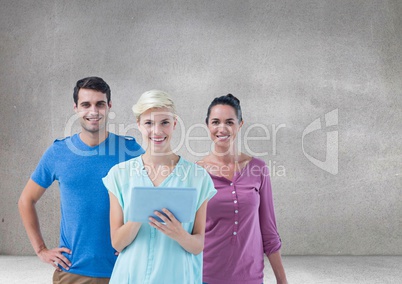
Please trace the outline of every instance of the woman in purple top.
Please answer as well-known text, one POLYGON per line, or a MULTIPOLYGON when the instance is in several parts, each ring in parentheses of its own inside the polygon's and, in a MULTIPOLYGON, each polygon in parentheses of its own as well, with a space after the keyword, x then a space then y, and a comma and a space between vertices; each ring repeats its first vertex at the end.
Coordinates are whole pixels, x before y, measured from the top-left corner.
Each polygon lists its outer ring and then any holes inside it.
POLYGON ((273 200, 268 168, 264 161, 247 155, 237 150, 235 140, 243 122, 239 100, 230 94, 215 98, 209 106, 206 121, 214 147, 213 152, 197 163, 205 168, 211 176, 218 193, 208 202, 204 252, 203 275, 203 282, 211 284, 263 284, 264 253, 267 255, 278 283, 287 283, 285 272, 283 267, 280 253, 281 241, 277 230, 273 204, 273 200))

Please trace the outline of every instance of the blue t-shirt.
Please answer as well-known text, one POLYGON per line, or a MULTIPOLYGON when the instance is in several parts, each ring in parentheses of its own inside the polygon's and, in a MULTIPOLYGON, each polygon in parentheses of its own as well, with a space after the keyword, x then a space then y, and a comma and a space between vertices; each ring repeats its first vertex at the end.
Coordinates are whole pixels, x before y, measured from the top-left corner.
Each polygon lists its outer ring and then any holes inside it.
MULTIPOLYGON (((175 283, 197 284, 202 282, 202 253, 195 255, 186 251, 174 240, 152 227, 147 223, 143 223, 134 241, 123 250, 119 255, 109 283, 124 284, 138 283, 145 284, 170 284, 175 283)), ((109 191, 116 196, 123 211, 124 217, 124 222, 127 222, 127 214, 130 209, 130 192, 133 187, 144 186, 154 187, 146 171, 140 156, 125 162, 121 163, 113 167, 103 181, 109 191)), ((212 180, 207 172, 200 166, 180 158, 174 169, 159 186, 164 187, 195 187, 197 191, 197 211, 205 200, 210 199, 216 192, 212 180)), ((181 224, 188 233, 192 233, 194 221, 181 224)))
POLYGON ((142 154, 144 151, 132 137, 124 137, 109 133, 108 138, 99 145, 92 147, 85 144, 80 138, 78 134, 54 142, 45 152, 31 178, 35 182, 46 189, 57 179, 60 190, 61 219, 60 228, 60 247, 67 247, 72 251, 72 255, 64 254, 73 264, 67 272, 92 277, 110 277, 116 259, 115 252, 111 245, 109 218, 109 198, 106 189, 103 184, 102 179, 114 165, 142 154))

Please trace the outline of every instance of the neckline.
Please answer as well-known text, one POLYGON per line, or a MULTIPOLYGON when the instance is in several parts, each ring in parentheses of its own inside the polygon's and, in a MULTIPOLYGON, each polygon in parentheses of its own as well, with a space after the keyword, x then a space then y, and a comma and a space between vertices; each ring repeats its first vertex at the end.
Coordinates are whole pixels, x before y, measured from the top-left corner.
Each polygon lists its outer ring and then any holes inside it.
POLYGON ((174 173, 175 175, 178 167, 182 162, 182 157, 179 155, 178 154, 179 159, 178 161, 170 173, 164 179, 158 186, 155 186, 149 175, 146 170, 145 167, 142 156, 143 156, 143 154, 138 157, 138 158, 140 162, 140 168, 144 170, 145 171, 145 175, 152 186, 152 187, 156 187, 155 188, 164 186, 164 185, 173 175, 174 173))
POLYGON ((244 172, 255 159, 255 157, 251 157, 250 161, 239 171, 235 172, 233 176, 232 180, 229 179, 223 176, 219 176, 211 173, 208 171, 209 175, 210 175, 217 178, 223 179, 232 183, 233 182, 240 176, 242 176, 244 172))
POLYGON ((87 149, 93 150, 101 146, 106 144, 109 140, 110 136, 114 134, 110 132, 108 132, 108 135, 105 140, 104 140, 99 144, 94 146, 90 146, 88 145, 81 139, 80 134, 81 132, 77 133, 74 135, 77 137, 77 141, 78 141, 80 145, 87 149))

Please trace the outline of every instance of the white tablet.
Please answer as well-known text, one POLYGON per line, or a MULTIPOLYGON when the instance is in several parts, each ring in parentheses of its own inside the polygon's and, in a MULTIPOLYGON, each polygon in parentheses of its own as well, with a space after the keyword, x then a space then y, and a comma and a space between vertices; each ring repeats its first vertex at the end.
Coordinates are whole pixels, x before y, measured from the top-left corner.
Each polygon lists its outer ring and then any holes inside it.
POLYGON ((149 217, 151 216, 162 223, 161 219, 154 215, 154 211, 158 211, 162 213, 161 210, 165 208, 172 212, 176 218, 178 220, 183 223, 193 222, 195 217, 196 209, 197 192, 195 188, 160 187, 134 187, 132 190, 130 208, 128 211, 128 220, 130 221, 146 223, 149 222, 149 217))

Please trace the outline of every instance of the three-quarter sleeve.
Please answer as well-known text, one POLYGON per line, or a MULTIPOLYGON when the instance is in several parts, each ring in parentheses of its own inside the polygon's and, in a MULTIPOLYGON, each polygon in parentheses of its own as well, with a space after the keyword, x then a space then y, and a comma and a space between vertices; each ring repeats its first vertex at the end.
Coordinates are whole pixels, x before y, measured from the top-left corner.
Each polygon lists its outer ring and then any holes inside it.
POLYGON ((265 164, 261 171, 261 179, 262 179, 260 191, 260 206, 259 210, 261 231, 263 242, 263 247, 264 251, 267 256, 277 251, 281 248, 281 240, 277 230, 272 190, 268 167, 265 164))

